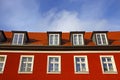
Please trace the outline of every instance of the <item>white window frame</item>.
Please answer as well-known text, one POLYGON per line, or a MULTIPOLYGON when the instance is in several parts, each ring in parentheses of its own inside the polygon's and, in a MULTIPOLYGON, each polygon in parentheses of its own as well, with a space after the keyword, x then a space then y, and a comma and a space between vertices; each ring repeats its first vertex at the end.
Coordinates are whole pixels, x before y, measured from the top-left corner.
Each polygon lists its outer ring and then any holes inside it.
POLYGON ((55 45, 56 46, 60 44, 60 34, 49 34, 49 43, 50 46, 54 46, 55 45), (51 41, 50 40, 50 36, 53 35, 54 37, 53 38, 53 42, 52 40, 53 44, 50 43, 51 41), (57 37, 58 39, 57 44, 55 44, 55 39, 55 35, 59 36, 57 37))
POLYGON ((33 69, 34 61, 34 55, 21 55, 20 60, 19 68, 18 73, 23 74, 29 74, 33 73, 33 69), (32 62, 24 62, 27 63, 31 63, 31 71, 30 72, 24 71, 20 71, 21 69, 22 61, 23 57, 29 58, 30 56, 32 58, 32 62))
POLYGON ((74 70, 75 74, 89 74, 88 61, 87 56, 83 55, 78 55, 74 56, 74 70), (84 63, 86 66, 86 71, 81 71, 77 72, 76 69, 76 58, 85 58, 85 62, 78 62, 81 66, 81 63, 84 63))
POLYGON ((47 74, 60 74, 61 72, 61 56, 48 56, 47 59, 47 74), (53 64, 58 63, 58 72, 54 71, 49 72, 49 64, 50 66, 49 61, 50 58, 58 58, 60 60, 57 62, 52 62, 53 64))
POLYGON ((74 46, 84 45, 83 34, 73 34, 72 37, 73 37, 72 41, 74 46), (73 43, 76 42, 74 40, 74 36, 77 35, 77 41, 76 39, 77 44, 73 43), (79 42, 79 35, 81 35, 81 39, 80 37, 82 44, 79 43, 79 42))
POLYGON ((101 55, 100 58, 101 65, 103 74, 117 74, 117 72, 116 65, 114 60, 114 56, 110 55, 101 55), (112 61, 112 62, 103 62, 107 64, 107 67, 108 71, 105 72, 104 69, 102 60, 103 56, 104 58, 109 57, 110 57, 112 61), (113 71, 109 71, 109 70, 108 63, 111 63, 113 67, 113 71))
POLYGON ((0 57, 4 57, 4 61, 2 62, 0 60, 0 64, 1 63, 3 63, 2 70, 1 72, 0 70, 0 74, 2 74, 4 71, 5 66, 7 57, 7 55, 0 55, 0 57))
POLYGON ((97 45, 108 45, 108 41, 107 38, 106 33, 96 33, 96 39, 97 45), (106 44, 103 43, 102 35, 103 35, 105 36, 105 40, 106 44), (99 44, 98 40, 99 42, 97 35, 100 35, 100 38, 101 44, 99 44))
POLYGON ((23 45, 23 42, 25 37, 24 33, 14 33, 12 44, 12 45, 23 45), (19 41, 19 36, 22 35, 22 42, 20 44, 18 43, 19 41), (16 34, 18 36, 17 39, 17 43, 14 43, 16 34))

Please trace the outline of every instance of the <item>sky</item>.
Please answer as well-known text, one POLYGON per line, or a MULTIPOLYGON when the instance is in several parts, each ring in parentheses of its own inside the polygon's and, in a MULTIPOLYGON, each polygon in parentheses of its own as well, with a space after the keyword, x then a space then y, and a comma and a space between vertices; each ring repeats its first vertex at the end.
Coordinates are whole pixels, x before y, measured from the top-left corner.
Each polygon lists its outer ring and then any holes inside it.
POLYGON ((65 32, 74 31, 120 31, 120 0, 0 0, 0 30, 9 31, 15 31, 13 30, 22 31, 37 32, 56 31, 61 31, 65 32))

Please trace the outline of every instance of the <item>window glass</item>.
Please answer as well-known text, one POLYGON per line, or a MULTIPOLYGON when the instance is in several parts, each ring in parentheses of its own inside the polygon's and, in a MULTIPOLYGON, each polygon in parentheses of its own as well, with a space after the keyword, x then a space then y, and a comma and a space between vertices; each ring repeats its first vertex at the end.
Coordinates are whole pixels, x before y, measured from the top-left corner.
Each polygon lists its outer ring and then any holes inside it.
POLYGON ((60 34, 49 34, 49 45, 59 45, 59 37, 60 39, 59 35, 60 34))
POLYGON ((101 60, 102 68, 104 73, 112 73, 110 72, 114 73, 112 72, 117 72, 116 67, 113 56, 101 56, 101 60))
POLYGON ((84 43, 83 38, 83 34, 73 34, 73 45, 83 45, 84 43))
POLYGON ((22 45, 23 43, 24 38, 24 34, 22 33, 14 33, 14 35, 12 43, 14 45, 22 45))
POLYGON ((88 73, 88 69, 87 56, 74 56, 75 66, 75 73, 88 73))
POLYGON ((60 56, 48 56, 48 73, 59 73, 60 71, 61 62, 60 61, 60 56))
POLYGON ((3 73, 5 65, 6 59, 7 56, 5 55, 0 55, 0 73, 3 73))
POLYGON ((106 33, 97 33, 96 35, 97 45, 108 45, 107 36, 106 38, 106 33))
POLYGON ((21 60, 20 64, 21 62, 19 70, 20 73, 24 72, 22 73, 27 72, 25 73, 29 72, 28 73, 30 72, 31 73, 33 68, 33 64, 34 56, 21 56, 21 60))

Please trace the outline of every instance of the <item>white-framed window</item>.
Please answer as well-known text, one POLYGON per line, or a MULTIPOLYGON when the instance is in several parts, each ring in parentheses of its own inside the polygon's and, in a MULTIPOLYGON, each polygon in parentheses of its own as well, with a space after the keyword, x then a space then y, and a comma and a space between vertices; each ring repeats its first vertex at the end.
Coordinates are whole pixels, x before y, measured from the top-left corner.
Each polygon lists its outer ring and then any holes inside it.
POLYGON ((57 74, 61 73, 61 56, 48 56, 47 68, 47 72, 48 74, 51 73, 49 74, 54 73, 52 74, 56 73, 55 74, 59 73, 57 74))
POLYGON ((75 73, 78 74, 88 74, 89 73, 88 64, 87 56, 74 56, 74 65, 75 73))
POLYGON ((24 37, 24 33, 14 33, 12 44, 15 45, 23 45, 24 37))
POLYGON ((6 61, 7 55, 0 55, 0 73, 3 73, 4 71, 4 69, 6 61))
POLYGON ((49 34, 49 45, 59 45, 60 43, 60 34, 49 34))
POLYGON ((108 45, 108 41, 107 38, 106 33, 97 33, 96 36, 97 45, 108 45))
POLYGON ((109 74, 113 73, 114 74, 115 73, 116 75, 117 71, 115 63, 114 58, 113 56, 106 55, 108 56, 103 55, 105 56, 100 56, 100 59, 103 73, 105 74, 109 74))
POLYGON ((19 69, 18 73, 32 73, 33 71, 34 57, 33 55, 21 55, 19 67, 19 69))
POLYGON ((73 41, 73 45, 84 45, 83 34, 73 34, 73 38, 72 36, 73 40, 72 38, 73 41))

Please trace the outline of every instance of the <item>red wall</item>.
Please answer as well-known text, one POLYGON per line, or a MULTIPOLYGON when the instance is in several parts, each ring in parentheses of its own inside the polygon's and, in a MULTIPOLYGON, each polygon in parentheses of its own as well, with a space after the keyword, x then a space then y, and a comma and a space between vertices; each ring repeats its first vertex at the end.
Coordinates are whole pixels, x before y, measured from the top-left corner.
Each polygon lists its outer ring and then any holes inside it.
POLYGON ((7 58, 6 64, 5 66, 4 73, 2 74, 0 74, 0 80, 120 80, 120 73, 119 75, 120 69, 120 54, 116 53, 117 54, 113 53, 114 54, 110 53, 95 53, 97 54, 93 53, 88 53, 88 54, 86 53, 82 54, 84 53, 79 54, 75 53, 72 54, 66 53, 57 54, 53 53, 55 54, 49 53, 50 54, 46 53, 31 53, 33 54, 29 53, 30 54, 26 53, 0 53, 2 56, 2 54, 4 55, 8 55, 7 58), (100 60, 100 55, 114 55, 114 57, 118 73, 119 74, 103 74, 102 71, 100 60), (31 74, 18 74, 18 72, 20 57, 22 55, 34 55, 34 60, 33 73, 31 74), (87 55, 88 59, 89 74, 74 74, 74 55, 87 55), (61 57, 61 74, 47 74, 47 56, 49 55, 60 55, 61 57))

